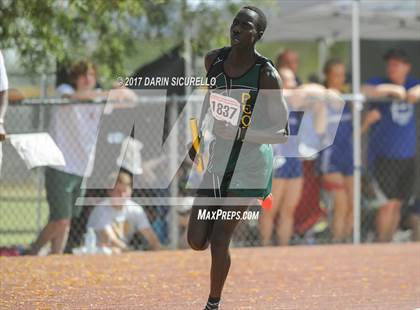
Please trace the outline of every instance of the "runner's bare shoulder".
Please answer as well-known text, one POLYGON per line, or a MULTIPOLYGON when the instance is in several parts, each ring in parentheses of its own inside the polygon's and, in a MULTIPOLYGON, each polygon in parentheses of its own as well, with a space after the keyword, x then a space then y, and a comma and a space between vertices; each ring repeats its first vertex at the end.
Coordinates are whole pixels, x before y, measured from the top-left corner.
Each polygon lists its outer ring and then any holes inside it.
POLYGON ((260 83, 260 89, 282 89, 282 82, 277 70, 276 70, 272 64, 268 62, 261 68, 260 83))
POLYGON ((219 53, 221 49, 216 49, 207 53, 205 57, 205 65, 206 71, 208 71, 219 53))

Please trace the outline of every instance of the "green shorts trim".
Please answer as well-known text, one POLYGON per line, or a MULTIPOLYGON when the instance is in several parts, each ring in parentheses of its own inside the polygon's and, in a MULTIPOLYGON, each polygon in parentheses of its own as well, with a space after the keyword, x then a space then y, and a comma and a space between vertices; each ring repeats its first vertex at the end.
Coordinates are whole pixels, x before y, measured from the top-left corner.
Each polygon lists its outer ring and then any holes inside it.
POLYGON ((212 173, 207 170, 204 175, 199 188, 196 193, 197 196, 204 197, 240 197, 266 198, 271 193, 272 185, 272 170, 268 169, 265 173, 261 173, 261 175, 265 175, 263 180, 260 179, 255 182, 250 182, 250 180, 256 180, 255 176, 252 175, 248 176, 243 174, 236 178, 233 173, 227 173, 226 178, 223 183, 223 176, 212 173))
POLYGON ((63 219, 70 219, 73 217, 79 217, 82 208, 75 206, 76 199, 84 196, 86 190, 80 189, 83 179, 82 177, 66 173, 53 168, 47 167, 45 171, 45 178, 46 194, 50 212, 49 219, 52 221, 63 219))

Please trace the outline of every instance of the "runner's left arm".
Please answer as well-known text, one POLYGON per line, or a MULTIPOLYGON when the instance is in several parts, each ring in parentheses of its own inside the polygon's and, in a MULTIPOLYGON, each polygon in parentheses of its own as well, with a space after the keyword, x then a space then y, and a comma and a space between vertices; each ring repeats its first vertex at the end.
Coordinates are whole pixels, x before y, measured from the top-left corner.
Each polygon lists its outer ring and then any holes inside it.
POLYGON ((262 70, 260 78, 260 89, 256 105, 262 104, 261 108, 266 109, 268 117, 267 123, 275 125, 265 129, 253 129, 252 126, 246 130, 246 134, 244 138, 244 142, 267 144, 273 144, 286 143, 289 135, 288 120, 288 110, 287 105, 283 96, 283 88, 281 79, 276 69, 271 64, 267 63, 262 70))

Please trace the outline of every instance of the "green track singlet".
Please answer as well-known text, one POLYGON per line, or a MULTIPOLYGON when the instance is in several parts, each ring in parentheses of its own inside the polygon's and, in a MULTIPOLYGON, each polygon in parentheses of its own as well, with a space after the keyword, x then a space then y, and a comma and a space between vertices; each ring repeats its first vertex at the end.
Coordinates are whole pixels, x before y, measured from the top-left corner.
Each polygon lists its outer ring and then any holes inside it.
MULTIPOLYGON (((264 198, 271 193, 272 174, 273 152, 271 145, 227 140, 215 135, 216 139, 211 153, 207 172, 224 177, 220 188, 223 193, 229 192, 242 197, 260 197, 264 198)), ((221 48, 219 53, 209 69, 207 79, 216 78, 216 84, 210 88, 208 98, 209 110, 213 117, 228 121, 236 117, 235 126, 257 129, 264 129, 273 125, 269 123, 268 112, 261 107, 257 108, 256 104, 263 104, 262 100, 257 100, 261 70, 263 66, 269 61, 266 57, 258 56, 255 64, 240 77, 231 78, 224 71, 223 65, 230 51, 230 47, 221 48), (237 105, 230 103, 229 98, 235 99, 237 105), (228 100, 220 99, 220 96, 227 97, 228 100), (240 108, 237 112, 238 103, 240 108)))

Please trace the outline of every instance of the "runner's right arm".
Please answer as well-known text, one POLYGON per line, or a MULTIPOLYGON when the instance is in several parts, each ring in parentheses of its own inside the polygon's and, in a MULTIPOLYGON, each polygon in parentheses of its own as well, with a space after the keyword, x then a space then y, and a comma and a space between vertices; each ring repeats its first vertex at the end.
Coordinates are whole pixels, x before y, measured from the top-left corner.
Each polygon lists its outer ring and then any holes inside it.
MULTIPOLYGON (((200 118, 198 121, 199 134, 200 140, 202 137, 202 131, 201 131, 205 117, 209 108, 209 93, 208 91, 204 99, 203 104, 201 111, 200 118)), ((217 50, 213 50, 206 54, 204 61, 206 72, 208 72, 212 64, 219 53, 221 49, 215 49, 217 50)), ((193 162, 196 156, 196 152, 194 148, 189 143, 188 148, 188 155, 193 162)))

